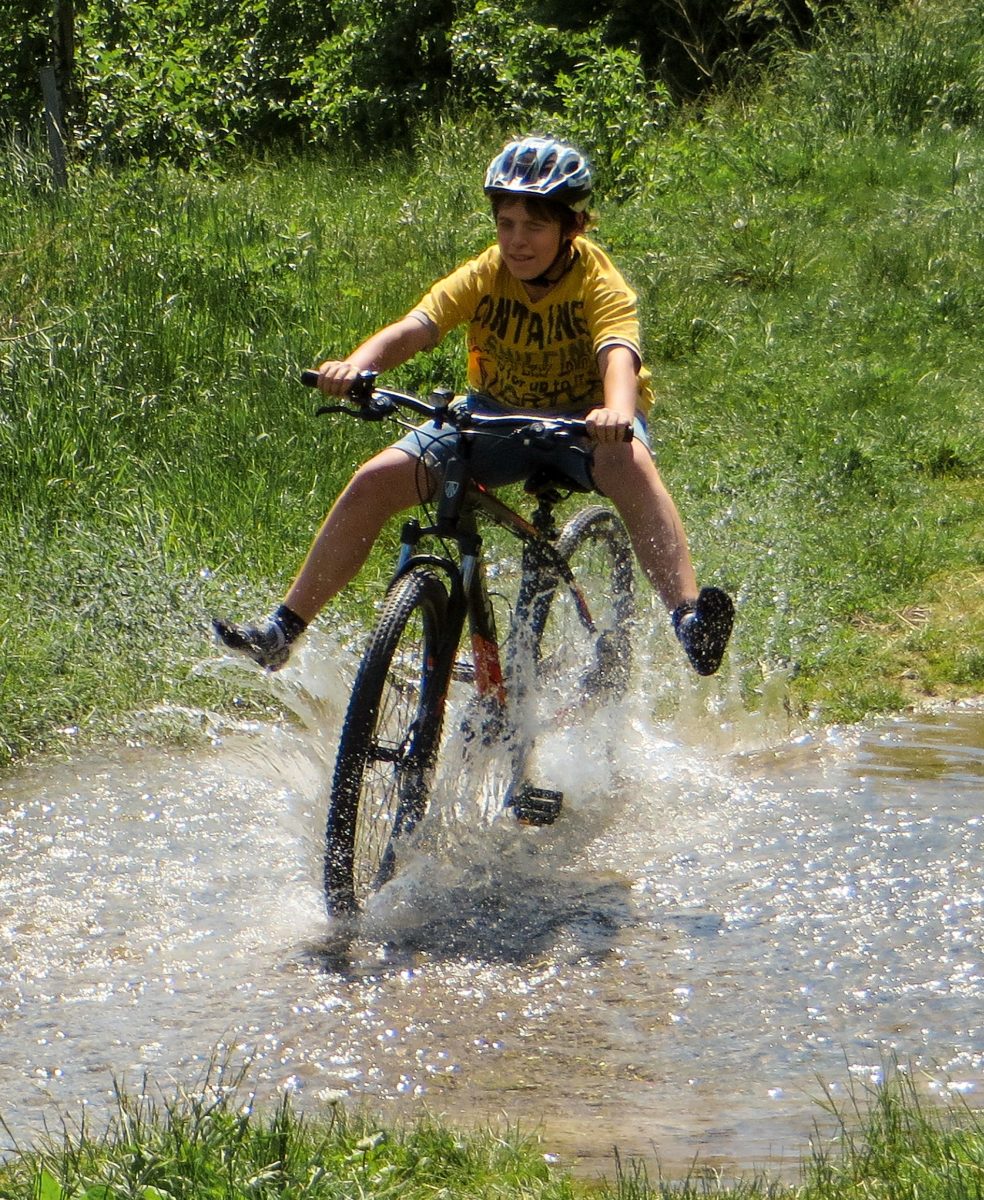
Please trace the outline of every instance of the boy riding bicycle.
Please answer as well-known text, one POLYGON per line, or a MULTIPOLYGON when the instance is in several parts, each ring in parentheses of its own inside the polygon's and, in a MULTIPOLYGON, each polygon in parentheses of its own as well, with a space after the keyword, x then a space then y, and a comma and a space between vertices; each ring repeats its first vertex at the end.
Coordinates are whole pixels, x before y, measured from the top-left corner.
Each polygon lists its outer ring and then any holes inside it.
MULTIPOLYGON (((645 421, 653 399, 649 373, 642 364, 636 298, 604 252, 585 236, 592 182, 589 165, 574 147, 547 137, 531 137, 508 143, 489 166, 484 184, 495 218, 496 244, 433 286, 417 306, 401 319, 377 331, 343 360, 327 360, 318 368, 320 390, 331 396, 344 397, 361 371, 384 372, 437 345, 451 329, 466 325, 468 402, 479 411, 518 411, 584 417, 592 439, 590 461, 563 449, 549 452, 549 463, 611 500, 627 527, 638 562, 670 613, 674 630, 696 672, 708 676, 718 669, 731 632, 734 604, 721 588, 698 588, 682 522, 651 457, 645 421)), ((455 432, 425 424, 361 466, 330 510, 281 606, 267 619, 253 626, 213 621, 217 640, 271 671, 285 665, 294 641, 323 608, 358 572, 387 519, 432 497, 455 432)), ((525 480, 544 460, 537 450, 521 455, 511 448, 505 462, 497 441, 476 442, 471 467, 477 480, 490 488, 525 480)))

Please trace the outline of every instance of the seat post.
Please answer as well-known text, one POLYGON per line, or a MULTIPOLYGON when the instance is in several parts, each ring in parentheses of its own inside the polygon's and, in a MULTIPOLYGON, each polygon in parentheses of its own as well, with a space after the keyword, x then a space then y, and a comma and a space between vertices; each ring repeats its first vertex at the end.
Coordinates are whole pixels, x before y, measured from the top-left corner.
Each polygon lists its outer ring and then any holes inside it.
POLYGON ((552 489, 536 492, 538 503, 531 517, 532 523, 540 534, 551 541, 556 540, 557 530, 554 515, 554 506, 561 498, 560 494, 552 489))

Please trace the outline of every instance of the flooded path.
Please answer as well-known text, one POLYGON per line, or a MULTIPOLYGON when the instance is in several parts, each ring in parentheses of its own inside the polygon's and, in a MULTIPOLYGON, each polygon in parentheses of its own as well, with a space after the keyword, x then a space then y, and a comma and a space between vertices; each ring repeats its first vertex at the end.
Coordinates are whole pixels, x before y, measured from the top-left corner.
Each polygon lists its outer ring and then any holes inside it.
POLYGON ((205 752, 131 750, 15 772, 0 780, 0 1115, 18 1140, 87 1108, 94 1122, 112 1105, 113 1079, 137 1087, 145 1074, 165 1092, 200 1081, 212 1056, 252 1057, 248 1080, 261 1099, 288 1088, 304 1110, 335 1100, 363 1101, 390 1117, 421 1106, 467 1125, 505 1119, 543 1132, 544 1150, 581 1171, 612 1174, 611 1147, 683 1172, 695 1159, 731 1170, 793 1171, 821 1114, 816 1101, 875 1078, 893 1057, 919 1068, 930 1092, 980 1101, 984 1082, 984 881, 981 864, 984 781, 984 709, 957 710, 805 735, 734 731, 713 748, 707 720, 660 725, 623 712, 617 757, 591 753, 596 739, 569 732, 548 749, 547 767, 567 795, 564 818, 549 830, 520 829, 505 820, 478 828, 476 804, 457 796, 451 818, 415 848, 400 877, 378 897, 344 960, 334 955, 318 886, 324 767, 315 738, 267 726, 227 733, 205 752))

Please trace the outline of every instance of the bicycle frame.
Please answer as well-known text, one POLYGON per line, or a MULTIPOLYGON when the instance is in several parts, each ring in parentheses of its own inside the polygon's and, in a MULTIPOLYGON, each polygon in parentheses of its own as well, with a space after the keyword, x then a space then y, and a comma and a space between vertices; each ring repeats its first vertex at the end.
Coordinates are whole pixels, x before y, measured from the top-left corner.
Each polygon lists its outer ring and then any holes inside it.
MULTIPOLYGON (((380 755, 380 762, 399 761, 419 772, 437 752, 437 745, 423 738, 423 758, 417 751, 417 730, 441 729, 452 679, 471 681, 481 705, 480 729, 465 718, 466 743, 478 732, 484 746, 501 740, 510 747, 512 779, 505 802, 525 824, 552 823, 561 809, 562 793, 533 786, 525 777, 535 739, 524 734, 526 710, 539 669, 542 632, 559 585, 572 600, 578 623, 596 643, 599 656, 606 645, 565 554, 558 549, 553 509, 567 494, 585 489, 563 475, 541 469, 525 487, 539 502, 529 521, 472 478, 470 461, 475 440, 481 436, 521 436, 535 446, 575 445, 589 434, 584 420, 523 414, 493 415, 473 412, 446 392, 434 392, 431 404, 409 395, 375 387, 375 376, 367 374, 355 382, 347 397, 360 407, 328 406, 318 412, 342 412, 372 421, 395 416, 401 407, 457 430, 454 448, 438 476, 434 521, 425 527, 415 516, 404 523, 401 550, 389 590, 421 566, 441 575, 448 586, 439 633, 422 665, 421 704, 413 724, 405 729, 402 743, 380 755), (480 519, 488 520, 522 541, 520 584, 504 655, 483 562, 480 519), (466 623, 471 647, 472 665, 458 663, 466 623), (434 553, 420 544, 426 539, 454 543, 455 550, 434 553)), ((398 836, 408 815, 412 829, 420 806, 417 801, 400 805, 393 836, 398 836)), ((312 386, 320 382, 315 372, 304 372, 303 381, 312 386)))
MULTIPOLYGON (((424 528, 415 517, 405 523, 394 581, 419 564, 439 569, 450 584, 446 642, 440 647, 437 661, 429 665, 439 683, 434 706, 445 706, 466 622, 468 627, 473 665, 470 680, 486 709, 482 723, 482 743, 493 741, 516 722, 527 694, 528 678, 517 666, 524 649, 520 634, 527 629, 536 600, 564 579, 580 620, 589 634, 597 631, 586 601, 567 562, 557 553, 551 539, 557 537, 552 508, 564 497, 557 480, 547 479, 531 489, 539 503, 530 521, 471 479, 469 469, 471 433, 460 431, 457 452, 448 462, 440 486, 434 523, 424 528), (495 615, 481 552, 483 540, 478 527, 481 516, 523 542, 520 590, 514 613, 507 660, 503 661, 495 615), (432 537, 450 539, 457 544, 459 559, 419 552, 421 540, 432 537)), ((536 823, 552 821, 559 811, 562 793, 532 786, 525 778, 530 746, 521 737, 512 743, 512 784, 506 801, 536 823)), ((459 670, 457 678, 469 678, 459 670)))

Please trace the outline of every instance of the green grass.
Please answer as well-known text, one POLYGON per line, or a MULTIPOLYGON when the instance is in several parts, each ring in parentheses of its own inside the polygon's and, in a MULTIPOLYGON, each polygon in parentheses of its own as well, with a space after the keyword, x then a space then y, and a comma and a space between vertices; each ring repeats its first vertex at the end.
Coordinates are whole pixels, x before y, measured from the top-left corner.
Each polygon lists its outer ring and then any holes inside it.
POLYGON ((467 1134, 425 1117, 404 1128, 385 1128, 365 1115, 348 1115, 339 1105, 329 1105, 320 1117, 301 1116, 287 1096, 275 1108, 255 1110, 241 1071, 230 1073, 213 1064, 197 1091, 170 1096, 156 1094, 147 1083, 138 1095, 117 1091, 116 1113, 103 1131, 65 1128, 61 1137, 49 1137, 30 1150, 22 1150, 0 1166, 0 1197, 4 1200, 204 1200, 276 1196, 299 1200, 363 1200, 399 1197, 403 1200, 433 1200, 437 1197, 514 1197, 526 1200, 570 1200, 574 1193, 570 1180, 548 1168, 533 1139, 513 1130, 485 1130, 467 1134))
POLYGON ((984 1125, 979 1114, 957 1104, 956 1109, 938 1108, 921 1098, 912 1075, 893 1072, 884 1084, 853 1097, 846 1108, 827 1103, 839 1120, 839 1135, 835 1144, 828 1148, 816 1147, 807 1168, 802 1200, 901 1200, 968 1200, 984 1193, 984 1125))
MULTIPOLYGON (((980 398, 980 330, 984 313, 984 133, 971 112, 984 21, 979 0, 962 5, 919 5, 919 40, 894 18, 827 39, 746 95, 730 94, 654 134, 634 196, 602 208, 601 236, 641 296, 647 351, 660 399, 652 430, 659 463, 685 519, 701 578, 729 586, 741 601, 733 652, 751 705, 764 674, 791 663, 790 705, 844 721, 932 696, 983 692, 984 410, 980 398)), ((312 397, 295 384, 297 369, 354 343, 410 306, 431 281, 490 240, 479 186, 485 161, 501 133, 484 122, 448 121, 420 131, 405 152, 369 160, 292 157, 242 162, 210 177, 149 168, 113 173, 76 167, 67 194, 49 190, 42 158, 9 146, 0 161, 0 762, 56 745, 77 728, 87 737, 120 730, 128 712, 164 702, 229 705, 229 690, 191 672, 207 651, 208 613, 257 614, 279 599, 327 506, 357 463, 391 436, 385 429, 314 421, 312 397)), ((462 382, 459 344, 454 339, 396 374, 408 388, 462 382)), ((333 610, 342 621, 359 615, 385 580, 392 538, 333 610)))
POLYGON ((711 1195, 740 1200, 960 1200, 981 1195, 984 1178, 984 1126, 973 1112, 935 1108, 918 1095, 910 1076, 899 1073, 835 1111, 840 1129, 834 1142, 819 1143, 802 1162, 799 1182, 786 1183, 760 1176, 727 1180, 695 1163, 684 1179, 668 1179, 641 1160, 624 1164, 615 1156, 613 1176, 608 1181, 576 1180, 566 1168, 546 1162, 539 1138, 510 1128, 462 1131, 429 1116, 402 1127, 384 1126, 364 1115, 352 1116, 334 1104, 315 1117, 299 1114, 288 1097, 272 1109, 254 1109, 242 1076, 230 1078, 214 1067, 197 1091, 170 1097, 154 1094, 148 1084, 137 1096, 118 1091, 116 1114, 104 1130, 67 1127, 0 1163, 1 1200, 209 1200, 277 1196, 293 1200, 534 1200, 683 1200, 711 1195))

